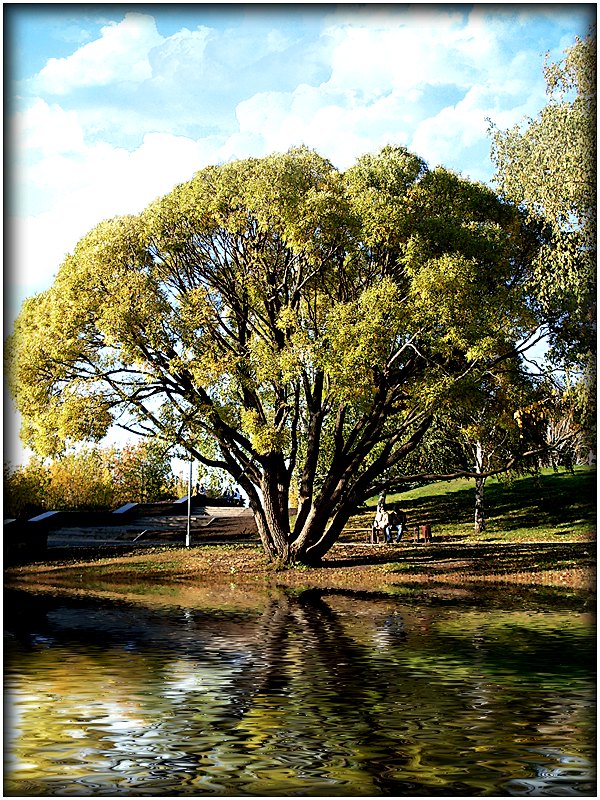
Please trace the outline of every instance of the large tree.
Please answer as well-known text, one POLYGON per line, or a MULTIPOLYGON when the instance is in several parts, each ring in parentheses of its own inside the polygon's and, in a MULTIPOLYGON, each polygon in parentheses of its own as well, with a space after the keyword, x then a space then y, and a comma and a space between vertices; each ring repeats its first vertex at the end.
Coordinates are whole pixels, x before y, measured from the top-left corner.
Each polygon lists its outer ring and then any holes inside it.
POLYGON ((493 128, 492 157, 497 169, 495 177, 501 192, 524 209, 530 218, 544 227, 544 245, 540 250, 533 275, 533 287, 542 304, 547 319, 552 356, 563 366, 593 371, 595 363, 596 332, 595 317, 596 280, 596 165, 596 35, 594 30, 584 39, 578 39, 557 64, 547 61, 545 69, 548 101, 536 117, 504 132, 493 128))
POLYGON ((53 287, 24 304, 11 341, 11 382, 23 420, 22 439, 40 453, 60 450, 70 440, 100 438, 111 424, 178 444, 206 466, 224 469, 246 490, 266 553, 273 559, 317 563, 336 540, 356 505, 372 494, 381 477, 417 447, 437 411, 461 402, 462 385, 495 373, 530 343, 537 327, 536 308, 525 292, 538 243, 519 211, 487 189, 440 168, 430 171, 422 160, 402 148, 385 147, 379 154, 365 156, 343 174, 308 148, 207 168, 138 215, 100 223, 62 264, 53 287), (298 506, 294 524, 290 524, 289 503, 298 506))

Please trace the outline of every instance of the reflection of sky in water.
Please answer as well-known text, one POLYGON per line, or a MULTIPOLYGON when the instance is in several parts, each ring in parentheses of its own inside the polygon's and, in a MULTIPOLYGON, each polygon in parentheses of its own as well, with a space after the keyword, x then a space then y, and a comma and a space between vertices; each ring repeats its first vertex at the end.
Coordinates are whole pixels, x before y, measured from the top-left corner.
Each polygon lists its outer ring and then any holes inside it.
POLYGON ((303 595, 274 601, 262 612, 229 615, 196 609, 151 611, 107 604, 96 607, 53 600, 49 614, 40 606, 7 637, 5 772, 10 793, 17 794, 300 794, 397 794, 592 793, 594 636, 589 617, 568 611, 542 614, 403 605, 396 601, 303 595))
POLYGON ((376 647, 381 648, 391 647, 407 638, 403 620, 396 611, 395 613, 385 618, 385 620, 376 627, 373 636, 373 641, 376 647))

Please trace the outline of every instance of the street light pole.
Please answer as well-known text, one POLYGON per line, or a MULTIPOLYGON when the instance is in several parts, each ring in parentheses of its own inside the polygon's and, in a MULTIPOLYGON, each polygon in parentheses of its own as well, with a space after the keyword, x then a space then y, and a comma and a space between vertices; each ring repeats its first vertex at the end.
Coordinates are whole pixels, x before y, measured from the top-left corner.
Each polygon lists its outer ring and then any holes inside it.
POLYGON ((187 523, 186 536, 186 547, 189 548, 191 540, 191 506, 192 484, 192 470, 193 460, 194 459, 190 458, 189 466, 188 489, 187 523))

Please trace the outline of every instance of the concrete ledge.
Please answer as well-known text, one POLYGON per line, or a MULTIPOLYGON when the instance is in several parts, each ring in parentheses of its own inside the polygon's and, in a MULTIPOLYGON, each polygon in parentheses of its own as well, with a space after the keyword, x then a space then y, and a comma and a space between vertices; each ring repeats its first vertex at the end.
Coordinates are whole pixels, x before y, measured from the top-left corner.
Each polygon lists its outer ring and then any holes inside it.
POLYGON ((139 507, 139 504, 134 502, 130 502, 125 504, 111 513, 117 515, 121 515, 126 514, 130 512, 139 507))
MULTIPOLYGON (((106 528, 111 530, 106 539, 113 541, 115 535, 114 531, 120 527, 142 524, 142 520, 148 516, 148 528, 163 524, 162 519, 170 516, 182 518, 186 515, 188 499, 187 495, 174 502, 138 503, 130 502, 113 511, 72 511, 56 510, 44 512, 26 520, 17 519, 4 521, 4 552, 7 563, 16 563, 43 557, 47 552, 49 535, 55 538, 64 538, 66 544, 77 536, 77 528, 87 532, 88 541, 85 546, 96 540, 95 534, 106 528)), ((192 517, 208 517, 203 498, 192 496, 192 517)), ((205 525, 212 522, 210 517, 205 525)))
POLYGON ((29 519, 28 522, 31 523, 39 523, 43 522, 52 521, 52 518, 56 516, 68 512, 56 511, 48 511, 36 516, 29 519))

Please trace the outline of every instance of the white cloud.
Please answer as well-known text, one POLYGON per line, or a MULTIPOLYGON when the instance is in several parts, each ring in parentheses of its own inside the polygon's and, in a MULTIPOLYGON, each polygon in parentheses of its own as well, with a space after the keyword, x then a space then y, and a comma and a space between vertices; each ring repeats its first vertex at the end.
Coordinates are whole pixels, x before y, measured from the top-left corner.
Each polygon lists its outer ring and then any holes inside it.
POLYGON ((22 153, 29 151, 36 151, 43 155, 49 155, 57 153, 79 152, 84 148, 83 132, 79 123, 77 113, 73 111, 66 111, 57 104, 50 105, 41 98, 37 98, 29 109, 15 114, 11 126, 11 138, 16 150, 22 153))
POLYGON ((438 114, 420 123, 413 136, 410 145, 410 149, 417 153, 433 167, 440 165, 452 165, 458 153, 484 140, 487 129, 487 124, 484 113, 477 109, 467 109, 460 103, 455 106, 442 109, 438 114))
POLYGON ((292 93, 271 92, 258 94, 239 104, 236 110, 240 132, 230 137, 221 152, 225 158, 239 157, 250 149, 253 155, 285 150, 294 145, 305 144, 316 149, 331 160, 337 168, 344 169, 351 165, 359 155, 379 148, 388 143, 407 143, 411 124, 411 112, 401 94, 393 93, 369 103, 360 103, 350 93, 302 85, 292 93))
POLYGON ((153 73, 148 55, 152 48, 162 43, 163 39, 158 33, 153 16, 136 13, 128 13, 122 22, 109 24, 101 29, 101 37, 81 47, 68 57, 57 59, 51 57, 36 79, 39 90, 55 94, 65 94, 74 88, 83 87, 104 86, 114 82, 139 82, 149 79, 153 73))
POLYGON ((266 37, 266 43, 268 51, 273 53, 284 52, 290 44, 290 39, 280 31, 274 29, 269 32, 266 37))
POLYGON ((24 296, 48 287, 64 258, 84 235, 103 219, 123 214, 138 213, 152 200, 168 192, 175 184, 187 180, 200 168, 215 157, 216 147, 211 141, 195 142, 187 138, 163 134, 146 134, 141 146, 131 153, 122 148, 114 148, 104 143, 95 144, 86 148, 77 161, 56 152, 49 154, 28 173, 38 187, 47 187, 49 201, 45 209, 36 214, 22 214, 9 221, 13 241, 10 270, 16 291, 15 301, 21 302, 24 296))
POLYGON ((345 26, 330 29, 329 33, 335 42, 330 85, 342 88, 352 88, 361 92, 368 99, 393 91, 409 95, 414 89, 428 85, 433 86, 453 84, 465 87, 471 82, 474 63, 482 64, 480 59, 489 48, 489 41, 477 31, 473 31, 470 23, 465 26, 462 13, 424 7, 401 18, 386 15, 381 19, 369 19, 361 25, 345 26))
POLYGON ((184 75, 193 75, 196 80, 205 60, 205 50, 211 35, 210 29, 200 25, 194 32, 184 28, 157 44, 153 44, 152 49, 149 53, 149 60, 152 66, 153 75, 162 82, 181 78, 184 75))
POLYGON ((42 290, 50 285, 50 280, 69 250, 69 243, 73 238, 73 229, 77 230, 77 218, 69 207, 65 216, 64 207, 35 216, 17 217, 9 220, 13 242, 7 267, 13 286, 20 298, 42 290), (56 236, 57 226, 60 225, 61 235, 56 236))

